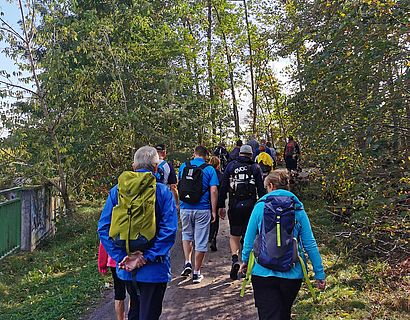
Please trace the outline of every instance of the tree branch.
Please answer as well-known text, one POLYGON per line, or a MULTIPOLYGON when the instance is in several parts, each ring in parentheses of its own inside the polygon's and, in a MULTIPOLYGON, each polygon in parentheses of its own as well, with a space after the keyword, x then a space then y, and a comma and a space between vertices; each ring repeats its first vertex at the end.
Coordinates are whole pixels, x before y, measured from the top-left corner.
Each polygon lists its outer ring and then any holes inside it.
POLYGON ((21 89, 37 96, 40 97, 38 93, 32 90, 19 85, 18 85, 8 82, 1 80, 0 79, 0 83, 6 85, 6 86, 10 86, 12 87, 21 89))
POLYGON ((25 39, 11 26, 2 18, 0 18, 0 21, 8 28, 0 27, 0 30, 4 30, 5 31, 13 34, 17 37, 24 42, 25 42, 25 39))
POLYGON ((45 180, 50 183, 55 187, 61 192, 61 188, 58 183, 57 183, 53 180, 47 177, 36 169, 35 169, 33 165, 27 163, 27 162, 20 158, 13 155, 9 152, 3 148, 0 147, 0 151, 10 158, 12 158, 14 163, 17 164, 23 165, 34 169, 35 173, 41 177, 45 180))

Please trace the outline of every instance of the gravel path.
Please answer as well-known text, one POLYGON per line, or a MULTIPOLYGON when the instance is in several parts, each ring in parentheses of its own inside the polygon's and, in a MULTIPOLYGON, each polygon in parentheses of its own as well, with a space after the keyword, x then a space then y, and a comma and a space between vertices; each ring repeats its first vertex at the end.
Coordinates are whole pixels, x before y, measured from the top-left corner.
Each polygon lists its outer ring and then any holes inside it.
MULTIPOLYGON (((171 252, 171 259, 173 279, 169 284, 165 295, 161 320, 187 319, 223 319, 227 320, 232 319, 257 319, 257 314, 254 304, 251 286, 249 286, 243 299, 239 297, 239 293, 241 285, 241 281, 233 281, 229 279, 230 263, 229 236, 229 228, 227 220, 221 220, 218 238, 218 252, 210 252, 206 255, 203 267, 201 271, 205 278, 200 284, 193 284, 191 278, 186 279, 179 276, 184 262, 181 240, 181 234, 179 230, 176 242, 171 252)), ((83 319, 94 320, 115 320, 113 297, 112 290, 108 290, 106 296, 99 306, 88 316, 83 319)))

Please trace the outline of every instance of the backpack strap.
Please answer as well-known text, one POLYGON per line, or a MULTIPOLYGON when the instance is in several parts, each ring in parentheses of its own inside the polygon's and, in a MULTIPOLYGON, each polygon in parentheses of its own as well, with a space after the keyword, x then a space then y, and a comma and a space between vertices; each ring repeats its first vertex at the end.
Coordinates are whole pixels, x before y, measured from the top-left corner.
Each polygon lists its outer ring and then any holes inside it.
POLYGON ((296 242, 297 248, 297 256, 299 260, 303 274, 304 278, 305 283, 306 282, 308 289, 311 294, 314 301, 315 301, 316 303, 317 299, 315 292, 308 276, 307 270, 305 262, 302 257, 300 252, 299 251, 299 245, 297 239, 293 238, 296 242))
POLYGON ((189 162, 191 161, 187 161, 186 163, 185 161, 185 166, 188 168, 200 168, 201 170, 208 166, 210 166, 210 164, 206 163, 204 163, 199 166, 194 166, 189 162))
POLYGON ((244 297, 246 286, 250 283, 252 274, 253 266, 254 268, 255 259, 253 250, 252 250, 249 257, 248 265, 245 278, 242 283, 242 287, 240 293, 240 297, 244 297))
POLYGON ((207 163, 204 163, 202 164, 197 168, 200 168, 202 170, 211 165, 207 163))
POLYGON ((165 161, 167 160, 163 160, 158 164, 158 168, 164 169, 163 168, 167 162, 165 161))

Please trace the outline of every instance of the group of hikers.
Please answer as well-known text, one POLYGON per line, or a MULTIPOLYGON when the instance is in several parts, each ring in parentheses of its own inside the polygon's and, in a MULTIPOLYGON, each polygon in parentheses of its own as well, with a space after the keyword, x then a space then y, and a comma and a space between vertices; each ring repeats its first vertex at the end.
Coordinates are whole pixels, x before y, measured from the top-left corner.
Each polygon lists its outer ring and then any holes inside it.
POLYGON ((258 141, 251 139, 245 144, 238 140, 234 149, 228 154, 223 143, 214 149, 211 156, 206 148, 200 145, 195 148, 193 158, 181 164, 177 174, 171 162, 166 161, 167 154, 165 145, 145 146, 136 150, 133 161, 133 171, 122 172, 117 183, 110 191, 98 224, 100 241, 98 267, 101 273, 106 273, 110 266, 114 282, 116 319, 125 319, 124 299, 127 291, 130 297, 128 320, 160 319, 162 304, 167 284, 171 280, 170 251, 175 242, 179 218, 181 225, 182 245, 185 261, 180 273, 181 277, 191 277, 194 284, 200 283, 204 278, 201 269, 209 245, 210 251, 216 251, 219 220, 228 216, 230 232, 231 267, 229 277, 234 280, 251 278, 259 319, 290 319, 292 305, 306 275, 306 252, 312 262, 317 288, 325 288, 325 275, 320 254, 302 203, 292 192, 288 191, 289 173, 296 169, 300 148, 290 136, 284 150, 284 160, 288 171, 275 168, 277 161, 277 150, 265 140, 258 141))

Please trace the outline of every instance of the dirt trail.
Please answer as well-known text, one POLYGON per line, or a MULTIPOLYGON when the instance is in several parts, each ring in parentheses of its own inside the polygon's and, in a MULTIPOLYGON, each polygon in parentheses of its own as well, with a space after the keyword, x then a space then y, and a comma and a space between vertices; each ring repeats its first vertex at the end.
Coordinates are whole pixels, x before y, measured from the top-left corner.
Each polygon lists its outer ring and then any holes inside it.
MULTIPOLYGON (((193 284, 191 278, 186 279, 179 276, 184 262, 181 240, 181 232, 179 231, 177 236, 177 240, 171 252, 171 259, 173 279, 169 284, 165 295, 161 320, 187 319, 223 319, 227 320, 232 319, 257 319, 257 314, 254 304, 252 291, 249 286, 243 299, 239 297, 239 293, 241 285, 241 281, 233 281, 229 279, 230 263, 229 238, 229 228, 227 220, 221 220, 220 229, 218 237, 218 252, 210 252, 206 255, 202 272, 205 278, 200 284, 193 284)), ((111 289, 104 300, 86 320, 115 320, 113 297, 111 289)))

